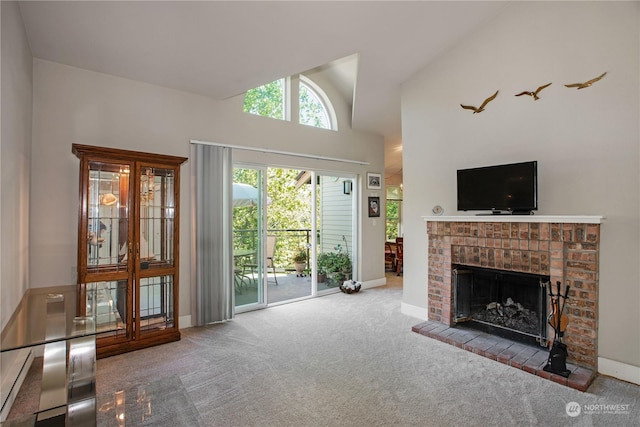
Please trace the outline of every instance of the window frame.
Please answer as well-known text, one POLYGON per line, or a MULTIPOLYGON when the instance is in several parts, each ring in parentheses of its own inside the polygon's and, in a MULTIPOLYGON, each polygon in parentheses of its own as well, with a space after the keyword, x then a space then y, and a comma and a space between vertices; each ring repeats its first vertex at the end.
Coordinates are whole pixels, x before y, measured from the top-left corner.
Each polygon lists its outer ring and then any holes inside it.
MULTIPOLYGON (((300 123, 300 113, 298 120, 300 124, 307 126, 336 131, 338 130, 336 113, 329 98, 322 88, 312 80, 301 74, 299 75, 298 96, 298 100, 300 100, 300 86, 304 85, 307 89, 313 93, 322 106, 326 114, 329 126, 328 128, 324 128, 303 123, 300 123)), ((300 111, 300 105, 298 105, 298 111, 300 111)))
POLYGON ((245 101, 242 109, 244 113, 262 117, 272 118, 277 120, 292 121, 292 108, 297 105, 297 112, 298 124, 313 127, 319 129, 338 131, 338 122, 336 113, 332 103, 324 90, 315 82, 306 76, 299 74, 298 75, 281 78, 249 90, 245 94, 245 101), (282 81, 282 100, 281 98, 282 113, 282 117, 275 117, 268 115, 264 115, 245 110, 246 104, 246 97, 249 91, 265 86, 278 81, 282 81), (300 122, 300 100, 301 86, 303 86, 314 95, 323 109, 328 122, 328 127, 321 127, 300 122), (298 84, 295 90, 292 86, 292 80, 297 80, 298 84), (296 95, 297 102, 293 102, 296 95))

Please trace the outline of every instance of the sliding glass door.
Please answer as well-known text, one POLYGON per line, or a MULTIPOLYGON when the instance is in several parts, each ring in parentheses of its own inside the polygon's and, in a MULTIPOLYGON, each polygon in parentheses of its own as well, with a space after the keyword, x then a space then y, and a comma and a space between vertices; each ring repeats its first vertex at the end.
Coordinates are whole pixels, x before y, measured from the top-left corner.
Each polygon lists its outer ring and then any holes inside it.
POLYGON ((353 277, 353 267, 356 254, 354 244, 354 209, 355 192, 354 177, 332 175, 311 171, 269 167, 262 168, 237 166, 234 170, 234 279, 236 312, 244 311, 339 290, 340 283, 353 277))
POLYGON ((264 245, 263 241, 265 206, 269 201, 263 195, 265 169, 235 167, 233 175, 233 240, 234 274, 235 307, 250 306, 263 306, 265 302, 265 294, 262 286, 264 270, 264 245))
POLYGON ((318 174, 316 192, 316 224, 318 236, 316 265, 317 269, 317 289, 320 293, 325 292, 338 288, 343 281, 352 279, 355 253, 354 236, 354 209, 355 189, 353 178, 322 174, 318 174))
POLYGON ((310 262, 312 251, 311 240, 312 211, 311 198, 312 190, 310 172, 291 169, 269 167, 267 171, 267 186, 270 202, 267 209, 267 260, 269 264, 267 268, 266 286, 267 304, 275 304, 312 296, 313 292, 311 277, 311 266, 310 262))

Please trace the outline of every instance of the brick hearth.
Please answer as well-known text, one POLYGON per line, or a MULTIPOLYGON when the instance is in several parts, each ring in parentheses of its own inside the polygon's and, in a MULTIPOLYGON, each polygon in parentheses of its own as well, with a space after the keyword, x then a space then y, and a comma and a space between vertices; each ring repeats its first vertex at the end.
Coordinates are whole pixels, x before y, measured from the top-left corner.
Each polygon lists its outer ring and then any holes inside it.
MULTIPOLYGON (((454 327, 453 314, 452 264, 458 264, 550 276, 553 286, 558 281, 571 287, 565 309, 569 321, 564 340, 568 348, 569 362, 578 367, 585 367, 590 372, 597 372, 598 294, 598 283, 600 228, 600 217, 510 217, 500 218, 480 217, 426 217, 428 240, 428 320, 438 322, 446 328, 454 327)), ((553 332, 550 327, 548 336, 553 337, 553 332)))
POLYGON ((595 377, 595 372, 591 369, 568 363, 567 368, 571 373, 568 378, 547 372, 543 370, 549 354, 546 348, 532 346, 515 342, 511 340, 464 327, 449 327, 439 322, 433 321, 426 321, 412 327, 412 331, 488 358, 513 367, 581 391, 586 391, 595 377))

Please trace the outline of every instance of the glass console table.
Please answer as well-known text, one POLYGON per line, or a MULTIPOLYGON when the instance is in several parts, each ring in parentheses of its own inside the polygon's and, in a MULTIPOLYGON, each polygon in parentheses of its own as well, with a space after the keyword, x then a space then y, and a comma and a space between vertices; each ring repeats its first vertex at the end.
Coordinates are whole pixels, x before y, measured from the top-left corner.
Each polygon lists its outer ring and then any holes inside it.
POLYGON ((42 381, 38 411, 29 417, 22 418, 18 421, 7 420, 2 427, 19 426, 96 426, 96 353, 95 338, 96 334, 95 319, 91 317, 75 317, 77 300, 75 285, 54 293, 34 289, 27 295, 3 332, 0 344, 0 351, 3 357, 15 352, 39 346, 44 346, 42 381))

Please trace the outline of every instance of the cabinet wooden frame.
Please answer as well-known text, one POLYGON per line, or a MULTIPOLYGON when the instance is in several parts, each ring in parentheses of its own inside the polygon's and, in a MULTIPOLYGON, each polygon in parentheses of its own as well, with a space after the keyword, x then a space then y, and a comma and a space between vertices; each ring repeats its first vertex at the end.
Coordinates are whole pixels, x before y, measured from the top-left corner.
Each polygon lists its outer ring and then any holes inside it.
MULTIPOLYGON (((72 151, 80 160, 78 223, 77 300, 78 316, 87 316, 87 286, 97 287, 100 283, 111 284, 117 287, 108 289, 110 295, 123 289, 126 294, 122 299, 116 298, 116 302, 125 308, 118 307, 120 321, 125 326, 116 332, 110 331, 97 338, 97 356, 101 358, 168 342, 179 340, 179 235, 180 213, 180 167, 188 158, 182 157, 84 145, 72 144, 72 151), (99 216, 90 217, 90 208, 96 209, 96 195, 101 189, 102 181, 97 180, 98 190, 91 187, 91 165, 101 165, 98 174, 103 172, 115 174, 118 178, 115 200, 112 209, 117 213, 109 219, 111 226, 117 225, 117 237, 110 232, 111 247, 118 249, 114 255, 110 249, 110 256, 105 263, 89 264, 90 238, 96 239, 95 250, 99 254, 97 240, 104 224, 99 216), (141 280, 152 284, 147 286, 161 289, 162 296, 161 309, 167 306, 172 320, 155 328, 148 321, 145 327, 141 327, 141 280), (154 257, 140 257, 145 249, 140 247, 143 232, 141 226, 143 221, 157 221, 165 225, 160 232, 160 259, 154 257), (158 218, 141 218, 142 206, 149 203, 156 192, 156 180, 164 181, 170 181, 169 191, 160 190, 161 203, 170 203, 170 209, 161 204, 159 211, 164 215, 170 210, 171 216, 158 218), (149 186, 146 194, 141 190, 145 183, 149 186)), ((102 205, 103 194, 99 194, 100 201, 97 205, 102 205)))

